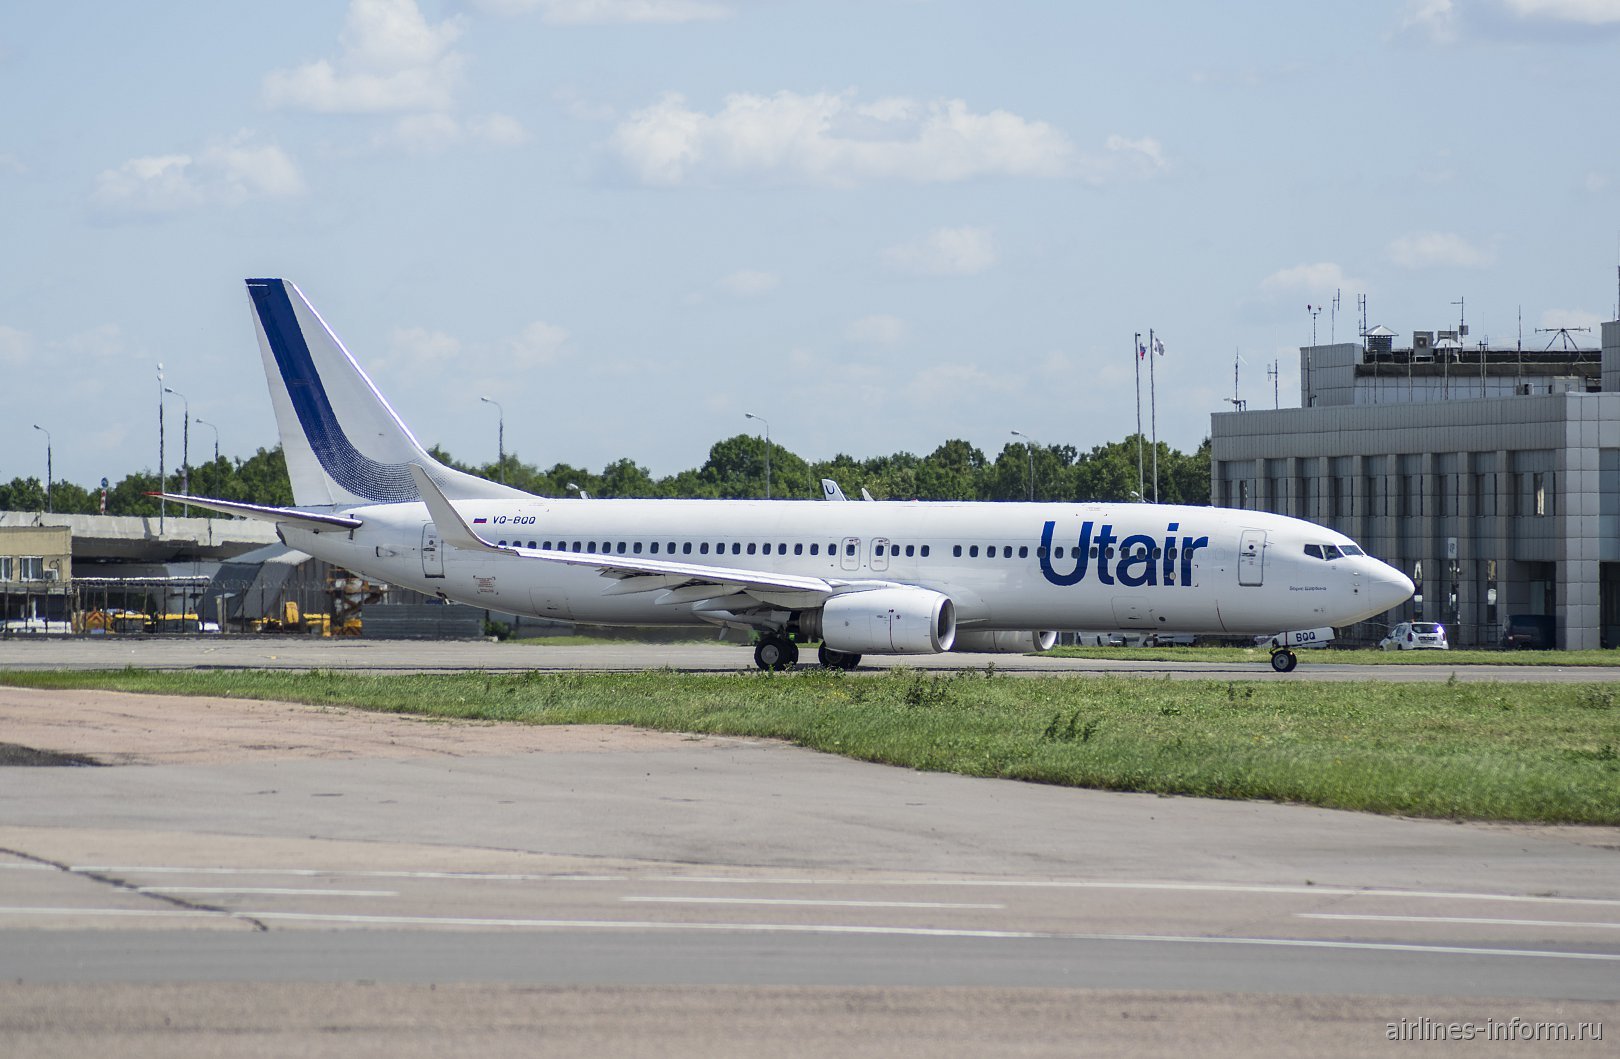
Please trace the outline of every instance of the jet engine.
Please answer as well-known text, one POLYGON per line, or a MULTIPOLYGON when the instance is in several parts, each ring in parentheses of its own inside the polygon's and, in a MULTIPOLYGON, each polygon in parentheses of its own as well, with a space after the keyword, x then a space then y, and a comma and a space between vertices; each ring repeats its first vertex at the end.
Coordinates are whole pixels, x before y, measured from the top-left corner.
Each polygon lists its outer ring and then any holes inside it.
POLYGON ((888 588, 846 593, 830 598, 820 611, 802 612, 798 618, 798 632, 802 639, 820 639, 829 649, 846 654, 932 654, 951 650, 955 637, 956 615, 953 600, 941 593, 919 588, 888 588))
POLYGON ((1058 633, 1052 630, 1020 631, 981 631, 965 630, 957 633, 952 651, 966 653, 1020 653, 1050 650, 1057 643, 1058 633))

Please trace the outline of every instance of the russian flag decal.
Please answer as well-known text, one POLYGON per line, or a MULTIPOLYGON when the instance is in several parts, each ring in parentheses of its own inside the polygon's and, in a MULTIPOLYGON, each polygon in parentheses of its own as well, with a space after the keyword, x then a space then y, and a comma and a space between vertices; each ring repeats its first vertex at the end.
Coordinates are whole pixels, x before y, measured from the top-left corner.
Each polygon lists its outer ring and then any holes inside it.
POLYGON ((476 517, 471 521, 475 524, 484 524, 488 522, 487 518, 483 517, 476 517))

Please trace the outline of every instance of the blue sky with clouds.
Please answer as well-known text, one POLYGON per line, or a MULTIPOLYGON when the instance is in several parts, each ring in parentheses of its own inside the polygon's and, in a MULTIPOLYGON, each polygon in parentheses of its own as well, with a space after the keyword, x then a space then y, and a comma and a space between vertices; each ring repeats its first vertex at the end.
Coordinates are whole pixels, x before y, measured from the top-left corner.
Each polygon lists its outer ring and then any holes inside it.
POLYGON ((1151 2, 1125 5, 944 0, 382 0, 254 5, 175 0, 161 4, 15 4, 0 16, 0 232, 0 370, 9 413, 0 424, 0 479, 44 469, 36 420, 53 432, 58 476, 86 483, 156 465, 156 363, 238 456, 276 440, 241 279, 275 274, 296 280, 423 439, 469 459, 493 459, 495 416, 480 394, 504 402, 508 447, 532 462, 600 465, 627 454, 662 474, 700 463, 714 440, 753 428, 745 410, 768 417, 776 440, 807 457, 930 450, 950 436, 999 452, 1013 430, 1086 448, 1134 430, 1132 333, 1156 328, 1167 349, 1157 364, 1160 437, 1190 449, 1232 392, 1233 354, 1243 354, 1242 397, 1270 406, 1266 366, 1281 357, 1283 404, 1297 403, 1296 350, 1312 333, 1306 304, 1342 303, 1316 321, 1320 336, 1355 334, 1357 294, 1369 296, 1369 320, 1402 331, 1448 327, 1464 297, 1473 338, 1511 345, 1519 331, 1613 318, 1620 247, 1620 147, 1606 122, 1620 88, 1620 0, 1378 0, 1357 4, 1151 2))

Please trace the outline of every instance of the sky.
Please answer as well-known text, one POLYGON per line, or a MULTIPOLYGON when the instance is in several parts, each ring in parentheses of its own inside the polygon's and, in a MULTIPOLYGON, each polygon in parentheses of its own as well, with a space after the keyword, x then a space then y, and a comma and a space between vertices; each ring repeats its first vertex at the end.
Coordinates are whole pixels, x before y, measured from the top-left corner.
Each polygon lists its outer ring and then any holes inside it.
MULTIPOLYGON (((1153 330, 1165 352, 1151 362, 1158 437, 1189 451, 1209 434, 1210 414, 1230 410, 1235 361, 1251 408, 1298 405, 1298 346, 1360 330, 1359 297, 1368 321, 1407 334, 1452 326, 1464 312, 1474 341, 1541 348, 1537 327, 1592 326, 1615 315, 1620 260, 1620 145, 1608 113, 1620 97, 1620 0, 1368 0, 1352 4, 967 0, 352 0, 342 3, 13 4, 0 13, 0 479, 42 475, 49 430, 57 478, 88 484, 156 467, 160 362, 167 383, 216 429, 226 455, 277 442, 242 281, 260 275, 294 280, 425 443, 469 461, 493 461, 502 409, 507 449, 542 467, 632 458, 659 476, 702 464, 711 445, 765 418, 774 441, 807 458, 930 451, 949 438, 966 438, 993 456, 1018 429, 1042 444, 1101 445, 1136 429, 1135 335, 1153 330)), ((168 465, 179 451, 180 400, 169 397, 168 465)), ((212 453, 210 426, 192 426, 194 460, 212 453)))

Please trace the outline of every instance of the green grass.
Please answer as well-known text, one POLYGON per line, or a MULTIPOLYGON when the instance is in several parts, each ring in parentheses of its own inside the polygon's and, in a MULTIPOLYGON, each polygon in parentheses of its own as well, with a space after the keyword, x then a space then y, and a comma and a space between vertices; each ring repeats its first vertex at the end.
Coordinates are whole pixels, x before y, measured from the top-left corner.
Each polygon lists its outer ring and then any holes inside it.
POLYGON ((1004 677, 982 670, 945 677, 898 670, 866 677, 811 671, 777 675, 692 675, 667 672, 384 675, 250 671, 171 673, 130 669, 98 672, 0 672, 0 684, 212 695, 352 706, 390 712, 526 723, 607 723, 674 731, 780 738, 825 752, 917 769, 1123 791, 1300 802, 1335 808, 1432 817, 1620 825, 1620 687, 1590 684, 1180 681, 1143 678, 1004 677))
MULTIPOLYGON (((1451 650, 1389 651, 1331 647, 1298 652, 1302 666, 1311 662, 1370 665, 1415 665, 1576 666, 1587 667, 1620 665, 1620 650, 1551 651, 1451 650)), ((1200 662, 1230 664, 1248 662, 1263 664, 1269 660, 1269 651, 1260 647, 1073 647, 1057 647, 1046 654, 1057 657, 1149 661, 1200 662)))

